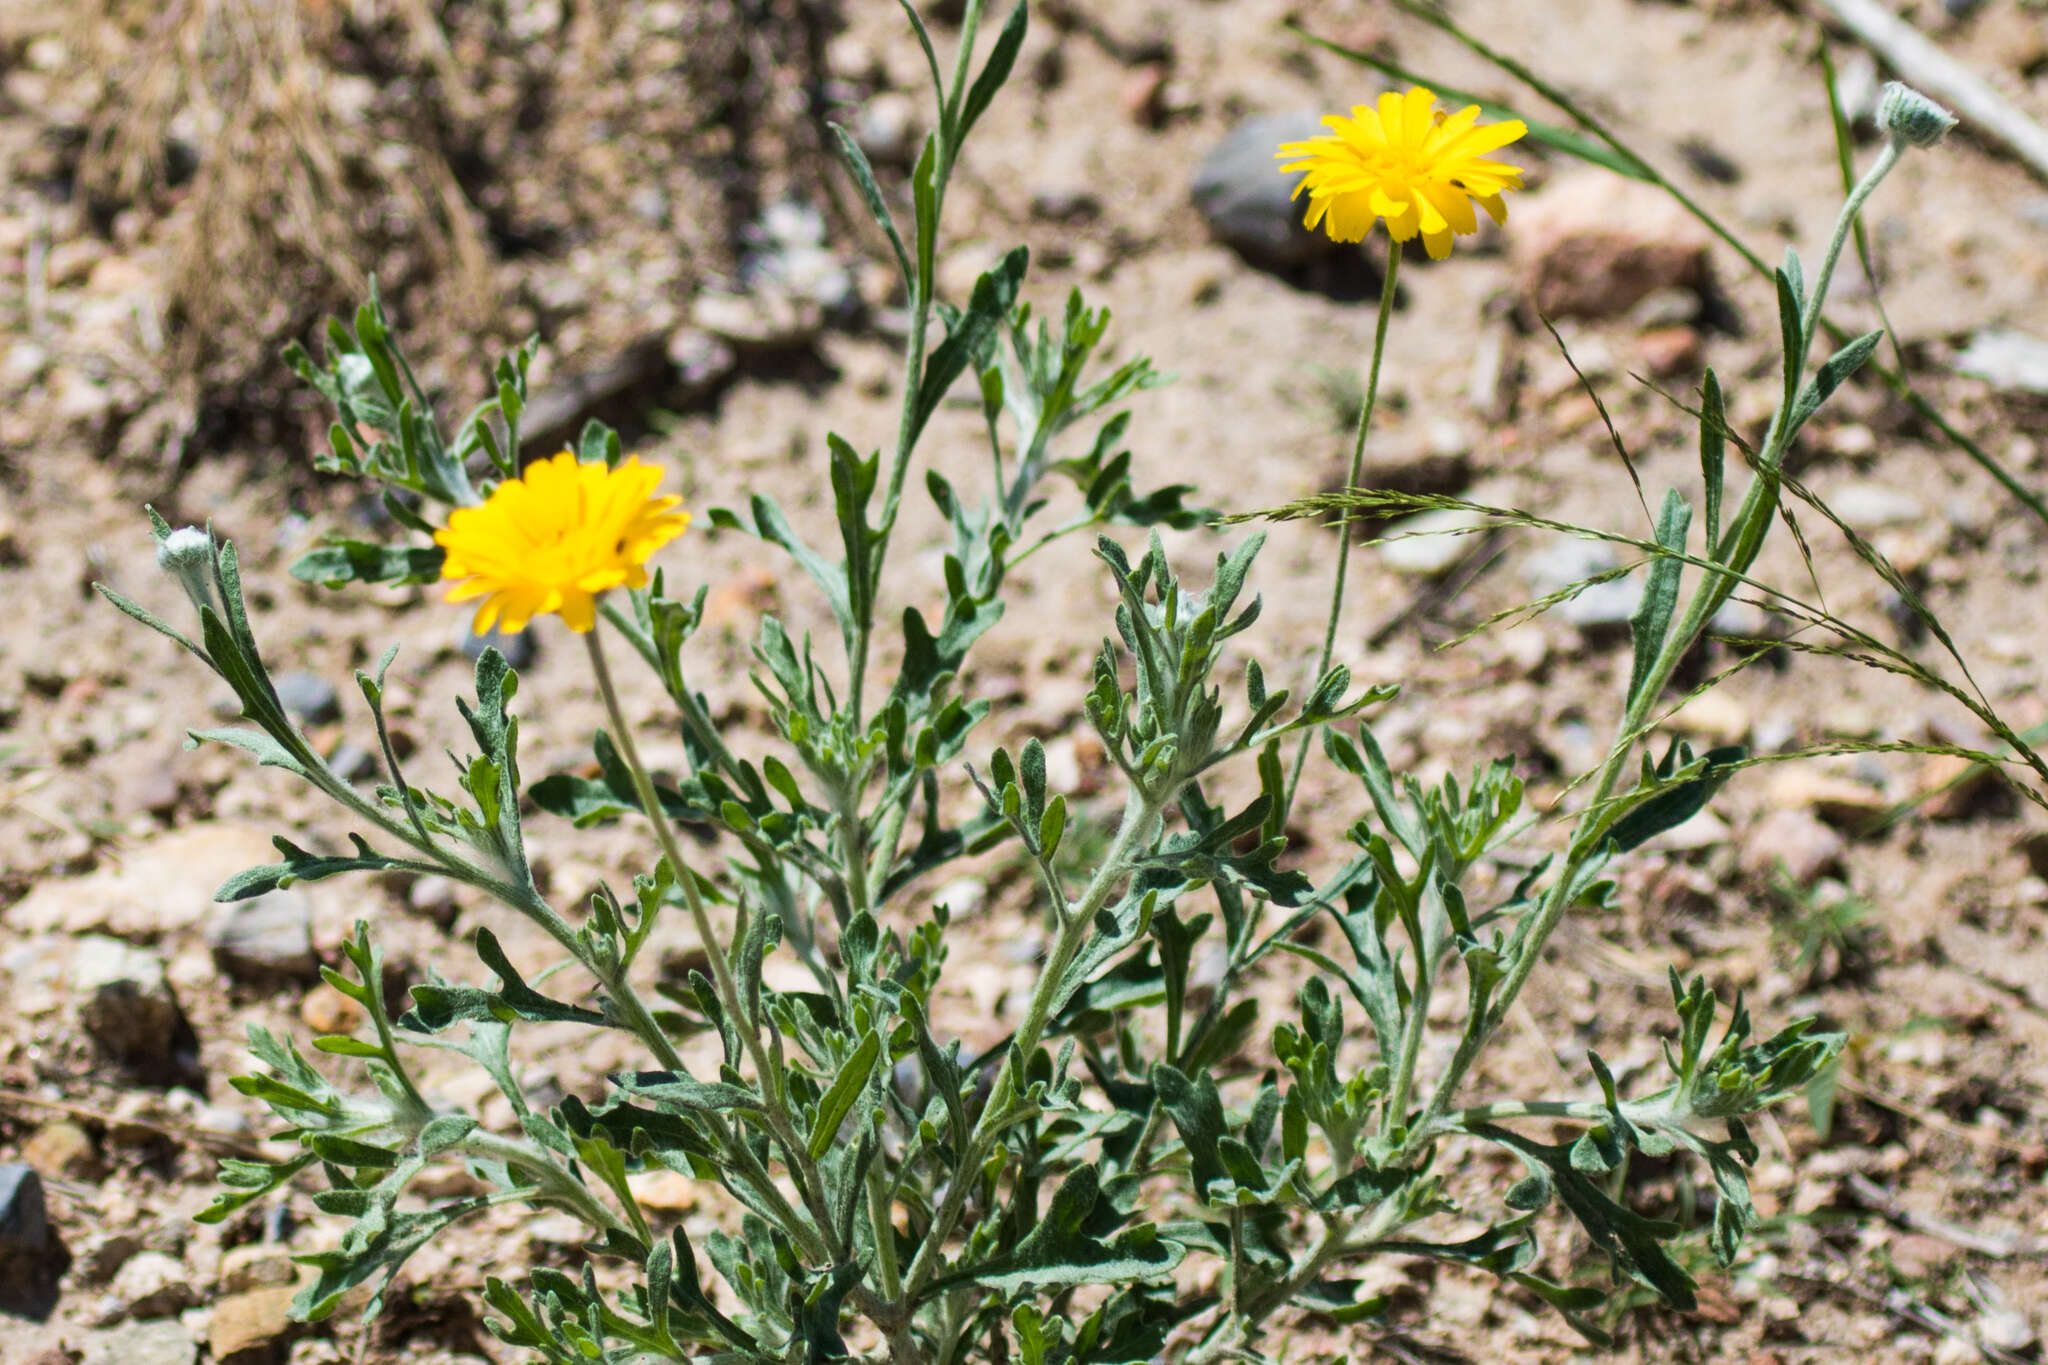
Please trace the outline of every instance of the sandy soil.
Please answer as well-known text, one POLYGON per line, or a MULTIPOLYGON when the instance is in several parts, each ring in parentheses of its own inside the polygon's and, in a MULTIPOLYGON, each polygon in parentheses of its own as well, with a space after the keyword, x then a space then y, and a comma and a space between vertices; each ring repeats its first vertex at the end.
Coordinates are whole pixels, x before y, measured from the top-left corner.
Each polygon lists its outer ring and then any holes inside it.
MULTIPOLYGON (((26 170, 0 186, 0 595, 0 967, 0 1159, 17 1160, 56 1122, 76 1124, 87 1146, 50 1185, 52 1219, 75 1260, 48 1322, 0 1321, 0 1359, 114 1342, 108 1268, 139 1249, 171 1255, 192 1287, 182 1321, 202 1342, 223 1251, 260 1235, 259 1218, 198 1229, 217 1153, 261 1138, 264 1116, 227 1086, 251 1022, 303 1034, 334 1002, 318 988, 237 983, 207 951, 211 888, 279 833, 338 845, 347 828, 310 797, 222 752, 180 750, 225 695, 195 662, 118 618, 86 590, 95 578, 160 608, 176 594, 153 570, 140 503, 214 527, 241 545, 268 658, 340 683, 396 641, 394 719, 422 753, 456 737, 450 697, 466 678, 458 613, 416 590, 336 595, 294 584, 284 569, 318 532, 356 518, 350 493, 305 474, 307 423, 231 427, 172 469, 122 432, 151 409, 149 370, 117 366, 91 327, 129 328, 166 269, 152 209, 111 239, 26 170), (198 1071, 178 1087, 136 1086, 106 1064, 80 1026, 70 963, 85 933, 152 946, 197 1035, 198 1071)), ((1569 923, 1474 1093, 1587 1092, 1586 1048, 1625 1071, 1654 1061, 1669 962, 1746 997, 1763 1026, 1812 1012, 1853 1037, 1840 1100, 1823 1135, 1794 1104, 1763 1128, 1759 1230, 1731 1278, 1711 1269, 1698 1316, 1632 1308, 1617 1322, 1635 1359, 1948 1361, 2033 1358, 2048 1278, 2048 818, 1997 793, 1935 803, 1847 847, 1814 897, 1869 904, 1855 947, 1802 963, 1800 930, 1752 838, 1782 811, 1881 809, 1943 778, 1920 758, 1861 758, 1747 772, 1701 821, 1630 865, 1617 915, 1569 923)), ((1244 114, 1353 103, 1375 80, 1285 33, 1284 16, 1487 94, 1515 93, 1439 35, 1366 4, 1085 2, 1036 24, 1013 84, 974 141, 949 211, 954 283, 1019 239, 1035 252, 1028 298, 1052 308, 1073 285, 1114 311, 1117 354, 1147 353, 1178 382, 1135 401, 1139 485, 1185 479, 1229 512, 1272 506, 1331 484, 1350 420, 1330 396, 1368 352, 1373 310, 1262 274, 1213 241, 1186 197, 1199 158, 1244 114), (1159 119, 1129 112, 1158 60, 1170 61, 1159 119), (1078 221, 1049 221, 1033 206, 1084 189, 1096 202, 1078 221)), ((1760 250, 1818 249, 1839 191, 1811 18, 1776 6, 1588 1, 1559 8, 1467 0, 1458 16, 1608 116, 1760 250), (1734 167, 1732 184, 1702 179, 1678 148, 1701 140, 1734 167)), ((1596 756, 1626 674, 1625 642, 1551 618, 1439 650, 1483 615, 1525 598, 1537 540, 1484 539, 1448 581, 1395 573, 1373 549, 1359 554, 1340 655, 1360 676, 1407 686, 1376 726, 1392 757, 1428 776, 1506 753, 1521 762, 1540 802, 1596 756)), ((1645 522, 1591 403, 1523 302, 1531 270, 1508 232, 1406 276, 1373 468, 1398 471, 1430 451, 1465 454, 1474 499, 1639 533, 1645 522)), ((2018 726, 2042 721, 2039 560, 2048 529, 1873 386, 1845 391, 1803 443, 1801 476, 1825 497, 1893 494, 1879 543, 1908 562, 1988 698, 2018 726)), ((1901 168, 1870 215, 1885 308, 1930 396, 2034 487, 2044 482, 2042 411, 1946 372, 1960 342, 1987 324, 2038 325, 2048 260, 2042 184, 1967 137, 1901 168)), ((627 403, 641 455, 670 462, 696 507, 772 490, 805 532, 828 533, 823 434, 880 446, 896 416, 894 343, 873 325, 825 331, 802 363, 748 364, 711 404, 627 403)), ((970 686, 998 706, 976 749, 1038 733, 1084 816, 1113 821, 1080 719, 1085 666, 1112 608, 1107 582, 1078 544, 1020 571, 1010 614, 981 648, 970 686)), ((1678 720, 1679 729, 1772 752, 1842 738, 1980 740, 1949 699, 1849 664, 1803 656, 1748 670, 1678 720)), ((340 1319, 290 1346, 293 1362, 504 1356, 464 1297, 487 1269, 575 1259, 557 1229, 504 1214, 420 1253, 391 1314, 368 1334, 340 1319)), ((1298 1322, 1283 1357, 1551 1361, 1575 1356, 1576 1338, 1532 1299, 1418 1263, 1376 1269, 1401 1293, 1389 1320, 1352 1336, 1298 1322)), ((823 610, 766 547, 694 531, 662 561, 682 581, 710 583, 714 615, 691 659, 724 724, 759 727, 745 646, 762 611, 821 630, 823 610)), ((466 969, 465 936, 488 924, 523 965, 547 960, 538 935, 492 907, 363 880, 307 887, 322 957, 367 916, 401 977, 466 969)), ((971 1039, 1028 989, 1038 917, 1019 867, 995 858, 943 889, 962 908, 947 1003, 971 1039)), ((567 325, 546 372, 571 377, 662 319, 689 315, 688 284, 728 271, 739 220, 671 229, 689 266, 495 326, 567 325)), ((1639 323, 1621 317, 1562 324, 1653 489, 1697 478, 1686 419, 1629 376, 1654 362, 1639 323)), ((1249 645, 1276 678, 1311 666, 1335 539, 1297 522, 1273 527, 1255 579, 1268 611, 1249 645)), ((577 765, 598 708, 575 642, 546 626, 520 693, 530 774, 577 765)), ((1750 429, 1769 411, 1770 298, 1731 252, 1711 249, 1721 325, 1698 338, 1750 429)), ((1994 0, 1969 22, 1919 18, 2038 116, 2048 116, 2041 13, 1994 0)), ((1 48, 0 146, 34 166, 71 115, 37 83, 27 29, 1 48)), ((922 60, 884 5, 849 6, 830 61, 876 75, 853 92, 918 91, 922 60)), ((642 855, 631 833, 532 822, 555 899, 570 903, 642 855)), ((1883 587, 1819 524, 1805 527, 1830 609, 1892 640, 1883 587)), ((608 217, 592 210, 558 244, 491 266, 531 295, 551 279, 604 273, 608 217)), ((590 1095, 624 1049, 532 1030, 532 1077, 590 1095)), ((1313 768, 1299 828, 1309 866, 1336 858, 1357 793, 1313 768)), ((905 521, 897 594, 928 608, 938 593, 939 521, 921 504, 905 521)), ((977 413, 946 408, 926 441, 930 464, 971 486, 986 463, 977 413)), ((627 685, 657 765, 681 760, 649 679, 627 685)), ((365 711, 348 686, 323 742, 364 744, 365 711)), ((1761 575, 1801 589, 1808 569, 1780 534, 1761 575)), ((1833 315, 1852 327, 1875 316, 1868 288, 1846 277, 1833 315)), ((1532 154, 1530 214, 1573 168, 1532 154)), ((1567 1274, 1586 1246, 1560 1223, 1546 1240, 1552 1270, 1567 1274)), ((1197 566, 1238 531, 1179 537, 1181 561, 1197 566)), ((449 412, 479 397, 468 367, 448 362, 449 412)), ((333 1233, 299 1196, 294 1250, 333 1233)), ((685 1191, 669 1216, 715 1223, 717 1202, 685 1191)), ((767 190, 804 182, 796 141, 767 190)), ((1671 1198, 1671 1172, 1648 1172, 1637 1195, 1671 1198)), ((1277 977, 1257 987, 1276 1014, 1293 988, 1277 977)), ((431 315, 393 293, 401 325, 431 315)))

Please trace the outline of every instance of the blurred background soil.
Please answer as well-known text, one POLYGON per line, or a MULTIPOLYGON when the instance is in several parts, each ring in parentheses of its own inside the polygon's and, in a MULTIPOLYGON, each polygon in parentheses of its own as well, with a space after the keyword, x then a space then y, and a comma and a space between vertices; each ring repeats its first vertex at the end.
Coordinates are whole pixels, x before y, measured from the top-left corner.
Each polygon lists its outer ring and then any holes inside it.
MULTIPOLYGON (((311 473, 326 417, 276 356, 360 299, 371 275, 449 420, 482 399, 494 355, 538 331, 529 450, 603 416, 704 508, 770 490, 807 533, 829 528, 824 433, 873 449, 893 432, 902 313, 885 247, 825 154, 828 119, 852 128, 896 202, 929 117, 922 59, 895 6, 876 0, 73 0, 0 6, 0 901, 0 1359, 148 1364, 504 1359, 475 1307, 483 1276, 581 1260, 574 1226, 501 1210, 418 1254, 378 1323, 286 1324, 294 1253, 336 1235, 301 1193, 202 1229, 216 1158, 262 1146, 267 1118, 229 1087, 249 1024, 304 1034, 351 1027, 350 1004, 317 979, 353 920, 371 920, 400 987, 428 965, 475 976, 464 940, 488 924, 525 967, 547 961, 537 934, 447 884, 328 881, 227 910, 209 896, 278 834, 340 847, 347 827, 274 775, 180 738, 223 717, 224 687, 89 593, 94 579, 174 614, 138 505, 238 540, 263 643, 290 704, 340 765, 368 781, 372 738, 348 673, 402 643, 387 702, 408 751, 453 743, 468 664, 463 616, 420 589, 328 594, 284 572, 322 531, 395 535, 353 491, 311 473), (30 1235, 32 1188, 39 1175, 49 1235, 30 1235)), ((1627 867, 1616 914, 1568 922, 1473 1096, 1584 1096, 1590 1047, 1627 1079, 1652 1068, 1670 1020, 1667 962, 1745 997, 1763 1030, 1810 1012, 1853 1039, 1833 1104, 1764 1122, 1755 1196, 1764 1222, 1730 1276, 1695 1243, 1703 1309, 1686 1318, 1628 1301, 1613 1316, 1630 1358, 1749 1362, 2037 1360, 2048 1315, 2048 819, 1995 783, 1910 755, 1755 768, 1627 867)), ((1371 97, 1379 78, 1305 44, 1283 21, 1553 119, 1443 36, 1378 3, 1259 0, 1046 0, 1011 83, 971 142, 947 207, 946 296, 1018 240, 1033 249, 1026 297, 1053 311, 1072 287, 1116 312, 1110 343, 1179 377, 1133 403, 1138 486, 1186 480, 1226 512, 1268 507, 1339 483, 1381 257, 1292 235, 1269 149, 1301 118, 1371 97)), ((1593 404, 1536 315, 1551 314, 1652 488, 1698 478, 1684 399, 1711 362, 1741 431, 1759 432, 1774 391, 1771 296, 1732 253, 1645 191, 1523 146, 1530 184, 1506 227, 1406 273, 1366 480, 1642 534, 1646 519, 1593 404)), ((1748 0, 1460 0, 1455 15, 1609 120, 1765 256, 1819 249, 1840 193, 1812 11, 1748 0)), ((1600 757, 1626 674, 1626 590, 1441 650, 1487 615, 1609 565, 1588 543, 1485 534, 1393 542, 1360 554, 1339 656, 1363 678, 1407 687, 1372 723, 1391 759, 1428 777, 1510 755, 1542 804, 1600 757)), ((1897 171, 1868 215, 1878 287, 1845 264, 1830 314, 1858 329, 1885 312, 1924 391, 2030 488, 2048 486, 2048 186, 1967 132, 1897 171)), ((1798 475, 1892 558, 1947 625, 1984 696, 2018 727, 2042 723, 2043 524, 1903 405, 1868 383, 1844 391, 1800 442, 1798 475)), ((1043 736, 1053 782, 1102 830, 1117 808, 1079 700, 1112 598, 1082 545, 1028 564, 968 683, 997 707, 972 750, 1043 736)), ((1676 716, 1679 733, 1771 754, 1842 739, 1985 743, 1952 700, 1853 664, 1778 650, 1676 716)), ((1295 1320, 1277 1342, 1286 1360, 1556 1361, 1582 1348, 1532 1297, 1425 1262, 1371 1267, 1394 1309, 1370 1328, 1295 1320)), ((760 733, 745 649, 763 612, 818 630, 824 612, 769 548, 693 531, 663 562, 711 603, 690 662, 725 726, 760 733)), ((1023 867, 998 855, 924 892, 955 909, 949 1026, 985 1044, 1030 984, 1042 926, 1023 867)), ((2020 0, 1921 0, 1906 16, 2037 118, 2048 118, 2048 16, 2020 0)), ((1247 647, 1289 682, 1312 666, 1335 541, 1326 528, 1278 525, 1254 575, 1268 611, 1247 647)), ((1792 535, 1775 538, 1762 575, 1932 662, 1941 649, 1823 521, 1805 518, 1812 577, 1792 535)), ((529 775, 585 765, 598 709, 577 652, 553 622, 516 641, 529 775)), ((575 831, 537 816, 529 829, 558 905, 642 867, 633 830, 575 831)), ((525 1050, 538 1095, 596 1094, 625 1049, 534 1027, 525 1050)), ((1362 798, 1313 767, 1296 830, 1305 867, 1328 869, 1362 798)), ((925 458, 967 488, 986 468, 978 413, 964 401, 940 412, 925 458)), ((945 542, 926 507, 905 518, 900 596, 931 609, 945 542)), ((664 1176, 642 1202, 692 1228, 727 1216, 714 1193, 664 1176)), ((653 763, 683 761, 650 681, 632 681, 653 763)), ((1845 101, 1867 119, 1880 71, 1838 40, 1845 101)), ((1631 1199, 1668 1212, 1686 1195, 1676 1168, 1632 1171, 1631 1199)), ((1551 1274, 1603 1275, 1579 1235, 1549 1227, 1551 1274)), ((508 1118, 466 1072, 428 1067, 450 1099, 508 1118)), ((1505 1173, 1475 1157, 1452 1172, 1474 1199, 1496 1199, 1505 1173)), ((1174 538, 1192 570, 1235 532, 1174 538)), ((1734 607, 1725 634, 1769 635, 1770 617, 1734 607)), ((658 970, 685 969, 697 947, 679 928, 658 970)), ((1271 1026, 1296 978, 1259 982, 1271 1026)), ((1714 644, 1693 677, 1737 661, 1714 644)))

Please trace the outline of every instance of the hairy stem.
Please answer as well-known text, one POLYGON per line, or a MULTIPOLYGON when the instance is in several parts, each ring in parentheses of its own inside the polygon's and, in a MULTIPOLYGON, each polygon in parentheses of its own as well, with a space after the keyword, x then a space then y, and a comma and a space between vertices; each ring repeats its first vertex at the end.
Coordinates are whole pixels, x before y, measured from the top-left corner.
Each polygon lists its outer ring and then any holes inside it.
MULTIPOLYGON (((761 1042, 758 1023, 744 1005, 724 949, 678 841, 644 765, 620 704, 598 631, 584 634, 592 668, 621 758, 631 776, 637 796, 655 832, 658 845, 673 874, 712 969, 715 988, 728 1017, 734 1020, 757 1075, 769 1118, 809 1212, 836 1261, 842 1257, 817 1170, 790 1118, 780 1084, 781 1074, 761 1042)), ((635 994, 621 980, 622 996, 644 1012, 635 994)), ((673 1047, 664 1041, 661 1048, 674 1058, 673 1047)), ((681 1069, 677 1058, 671 1069, 681 1069)))
MULTIPOLYGON (((1469 1068, 1518 996, 1541 957, 1543 947, 1565 913, 1579 873, 1593 859, 1604 856, 1605 843, 1591 838, 1673 672, 1713 615, 1733 592, 1737 575, 1746 574, 1758 557, 1777 510, 1781 465, 1791 437, 1791 414, 1783 403, 1771 421, 1754 478, 1720 545, 1707 548, 1730 572, 1708 571, 1698 584, 1679 623, 1669 632, 1626 711, 1576 827, 1566 858, 1536 912, 1514 933, 1512 964, 1483 1018, 1473 1020, 1400 1155, 1411 1158, 1427 1140, 1469 1068)), ((1898 160, 1898 147, 1889 143, 1842 205, 1820 270, 1803 305, 1799 354, 1785 358, 1788 367, 1802 369, 1837 261, 1863 203, 1898 160)))
MULTIPOLYGON (((904 390, 898 428, 871 565, 870 591, 862 596, 867 604, 862 619, 855 621, 849 644, 849 712, 857 727, 862 715, 864 684, 873 631, 872 586, 878 583, 891 539, 912 454, 921 430, 915 416, 923 379, 930 317, 934 300, 921 281, 913 277, 905 281, 909 296, 909 329, 904 352, 904 390)), ((962 18, 950 89, 943 93, 937 158, 934 168, 932 210, 935 220, 942 214, 946 189, 959 148, 956 144, 957 117, 965 94, 984 0, 968 0, 962 18)))
MULTIPOLYGON (((1148 844, 1157 830, 1163 804, 1153 804, 1133 785, 1116 836, 1079 902, 1063 909, 1060 933, 1039 977, 1024 1019, 1014 1036, 1011 1056, 1028 1058, 1035 1050, 1049 1021, 1067 969, 1089 933, 1095 916, 1127 873, 1134 854, 1148 844)), ((1006 1060, 968 1140, 959 1169, 906 1276, 906 1291, 914 1297, 933 1276, 944 1245, 963 1210, 969 1185, 996 1134, 1005 1127, 1020 1079, 1006 1060)))
MULTIPOLYGON (((1346 488, 1356 488, 1361 477, 1363 456, 1375 409, 1382 361, 1395 298, 1402 251, 1401 244, 1390 241, 1375 326, 1373 347, 1368 365, 1366 387, 1360 407, 1346 479, 1346 488)), ((1350 524, 1354 510, 1347 506, 1338 517, 1339 546, 1321 652, 1310 686, 1325 675, 1331 665, 1344 602, 1352 540, 1350 524)), ((1304 730, 1294 758, 1283 802, 1283 814, 1291 810, 1315 731, 1314 727, 1304 730)))

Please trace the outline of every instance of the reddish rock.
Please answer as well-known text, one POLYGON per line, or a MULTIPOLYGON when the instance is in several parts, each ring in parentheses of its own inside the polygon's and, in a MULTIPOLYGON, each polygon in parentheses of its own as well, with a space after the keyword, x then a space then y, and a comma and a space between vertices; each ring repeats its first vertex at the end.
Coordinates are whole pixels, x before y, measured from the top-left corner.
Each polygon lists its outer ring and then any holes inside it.
POLYGON ((1709 279, 1709 239, 1707 231, 1657 189, 1595 169, 1564 174, 1512 209, 1514 230, 1509 234, 1525 297, 1548 317, 1610 318, 1624 313, 1653 292, 1672 288, 1700 292, 1709 279))
POLYGON ((1703 358, 1702 338, 1694 328, 1687 326, 1659 327, 1645 332, 1636 339, 1645 366, 1652 376, 1663 378, 1692 373, 1700 369, 1703 358))

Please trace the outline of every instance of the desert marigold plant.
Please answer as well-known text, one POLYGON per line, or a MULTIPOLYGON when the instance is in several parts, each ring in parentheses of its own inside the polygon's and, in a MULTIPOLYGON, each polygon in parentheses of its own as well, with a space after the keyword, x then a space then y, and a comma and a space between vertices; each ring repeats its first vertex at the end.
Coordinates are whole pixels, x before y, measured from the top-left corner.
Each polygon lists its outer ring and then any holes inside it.
MULTIPOLYGON (((190 633, 105 587, 112 604, 187 648, 234 692, 245 724, 196 732, 309 782, 349 819, 347 850, 276 841, 280 860, 231 878, 222 900, 349 873, 454 878, 542 932, 555 959, 515 963, 487 915, 473 937, 479 970, 425 977, 391 1000, 370 925, 359 924, 327 980, 360 1006, 360 1027, 298 1045, 254 1029, 259 1071, 234 1083, 277 1115, 284 1154, 224 1163, 214 1223, 317 1182, 324 1229, 294 1311, 318 1320, 355 1295, 374 1314, 411 1253, 463 1219, 514 1202, 573 1216, 588 1232, 581 1265, 488 1276, 481 1293, 492 1333, 547 1365, 644 1362, 1103 1365, 1281 1359, 1274 1326, 1292 1312, 1352 1323, 1394 1311, 1350 1271, 1376 1256, 1426 1257, 1490 1274, 1602 1342, 1605 1288, 1555 1278, 1539 1238, 1570 1219, 1615 1272, 1680 1310, 1696 1302, 1676 1223, 1644 1215, 1622 1176, 1636 1156, 1690 1161, 1712 1173, 1707 1242, 1726 1265, 1750 1226, 1748 1119, 1821 1075, 1843 1043, 1798 1019, 1760 1038, 1701 981, 1677 978, 1664 1069, 1617 1076, 1595 1053, 1573 1094, 1475 1099, 1482 1059, 1564 916, 1615 904, 1615 862, 1702 809, 1746 755, 1651 743, 1675 670, 1754 563, 1779 510, 1783 459, 1801 426, 1873 350, 1871 333, 1810 366, 1829 277, 1858 209, 1904 147, 1933 141, 1937 113, 1894 102, 1903 131, 1854 190, 1811 287, 1793 254, 1778 273, 1784 393, 1744 495, 1725 515, 1723 396, 1709 371, 1699 413, 1705 536, 1690 539, 1692 499, 1669 490, 1639 568, 1646 581, 1612 739, 1560 849, 1532 849, 1522 782, 1505 760, 1430 785, 1394 770, 1360 714, 1397 696, 1332 662, 1350 540, 1341 538, 1321 662, 1252 658, 1254 535, 1221 552, 1199 588, 1175 570, 1165 536, 1222 522, 1179 485, 1139 489, 1126 443, 1134 398, 1163 381, 1145 358, 1097 364, 1109 317, 1074 294, 1048 319, 1020 300, 1026 253, 1002 256, 961 300, 938 299, 939 218, 960 148, 1017 60, 1028 18, 1018 4, 976 70, 982 0, 966 0, 958 54, 899 214, 854 140, 837 139, 848 174, 901 268, 907 311, 902 419, 887 454, 823 440, 838 546, 809 544, 766 491, 706 519, 798 565, 840 630, 824 647, 765 616, 751 655, 771 734, 734 744, 690 679, 706 591, 674 594, 649 559, 689 525, 679 499, 595 421, 565 453, 521 462, 529 342, 496 366, 492 397, 447 435, 372 295, 317 362, 297 348, 289 361, 335 408, 324 469, 374 486, 405 536, 390 545, 334 536, 292 566, 312 584, 435 584, 506 632, 553 613, 583 637, 606 719, 584 764, 528 782, 521 773, 516 673, 488 647, 458 708, 474 747, 440 789, 410 774, 384 720, 385 658, 357 677, 386 777, 373 791, 339 775, 282 706, 256 642, 234 544, 151 517, 160 559, 198 626, 190 633), (1069 805, 1036 738, 1013 751, 975 738, 991 707, 969 684, 977 641, 1001 621, 1015 564, 1087 530, 1116 602, 1081 703, 1122 801, 1118 813, 1069 805), (1031 983, 984 1049, 943 1003, 952 921, 937 874, 1000 848, 1034 891, 1048 934, 1031 983), (987 484, 968 489, 929 469, 920 483, 949 532, 938 614, 883 602, 932 594, 884 572, 920 438, 944 399, 971 384, 991 446, 987 484), (551 900, 526 851, 529 820, 644 826, 650 846, 579 908, 551 900), (515 1046, 532 1022, 604 1031, 633 1052, 600 1086, 529 1088, 515 1046), (602 642, 609 635, 651 673, 672 705, 683 754, 673 774, 643 764, 602 642), (1315 753, 1354 794, 1346 849, 1299 845, 1291 833, 1301 769, 1315 753), (417 1059, 452 1055, 479 1069, 515 1117, 497 1125, 432 1093, 417 1059), (725 1212, 699 1239, 638 1193, 662 1171, 700 1182, 725 1212), (1288 970, 1299 984, 1289 1016, 1261 1024, 1255 978, 1288 970), (1490 1164, 1437 1161, 1450 1144, 1500 1152, 1517 1175, 1494 1189, 1490 1164), (467 1185, 417 1183, 430 1166, 461 1166, 467 1185), (1061 521, 1042 515, 1059 480, 1072 485, 1061 521), (704 841, 686 865, 680 823, 704 841)), ((1377 221, 1441 257, 1520 177, 1486 155, 1523 134, 1415 90, 1331 121, 1332 135, 1288 146, 1314 225, 1356 241, 1377 221)), ((1352 465, 1367 438, 1401 253, 1390 252, 1352 465)), ((1347 516, 1374 496, 1355 489, 1259 516, 1347 516)))
POLYGON ((1438 109, 1435 93, 1417 86, 1404 93, 1383 93, 1374 105, 1355 105, 1348 116, 1332 115, 1322 121, 1332 131, 1307 140, 1281 144, 1282 173, 1303 173, 1295 195, 1308 194, 1305 225, 1322 228, 1335 242, 1360 242, 1381 219, 1395 242, 1404 243, 1420 236, 1430 259, 1448 258, 1455 238, 1477 232, 1476 203, 1497 223, 1506 222, 1505 192, 1521 189, 1521 169, 1486 156, 1522 138, 1528 130, 1520 119, 1482 125, 1477 104, 1447 115, 1438 109))
POLYGON ((441 577, 455 582, 446 595, 451 603, 483 598, 475 616, 475 631, 520 632, 536 615, 559 614, 570 629, 586 633, 595 625, 597 594, 617 587, 638 588, 647 584, 646 561, 662 546, 683 533, 691 521, 678 496, 652 496, 665 475, 662 469, 630 457, 615 467, 581 460, 566 449, 499 483, 482 506, 456 508, 432 540, 446 552, 441 577))

